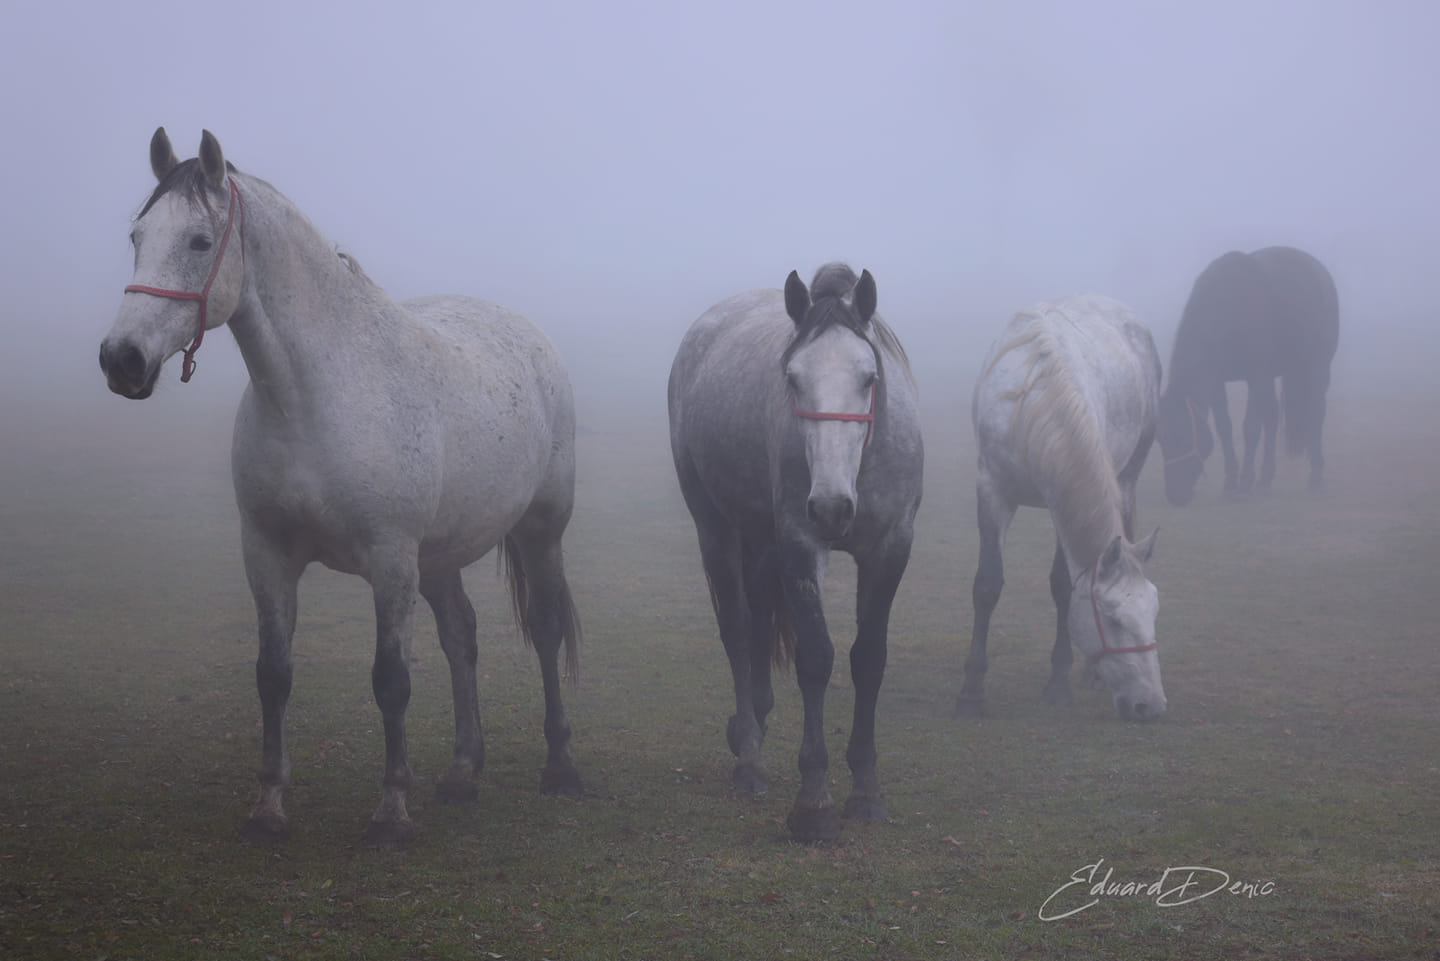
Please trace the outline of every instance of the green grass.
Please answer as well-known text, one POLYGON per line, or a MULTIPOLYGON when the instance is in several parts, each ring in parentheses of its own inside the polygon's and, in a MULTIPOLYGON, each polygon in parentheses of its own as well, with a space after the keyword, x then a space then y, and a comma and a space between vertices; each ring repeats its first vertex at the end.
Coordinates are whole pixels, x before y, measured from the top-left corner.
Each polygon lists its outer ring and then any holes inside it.
MULTIPOLYGON (((1215 460, 1196 505, 1178 511, 1161 503, 1157 463, 1146 474, 1140 525, 1163 527, 1150 575, 1161 591, 1160 645, 1170 713, 1154 726, 1120 724, 1103 692, 1080 691, 1071 710, 1040 705, 1054 623, 1046 579, 1054 538, 1041 512, 1021 512, 1008 538, 1007 585, 993 624, 987 719, 950 720, 970 628, 969 584, 974 571, 973 459, 962 399, 927 395, 928 484, 914 557, 896 606, 877 734, 891 820, 848 827, 837 842, 807 847, 790 843, 783 823, 798 782, 799 698, 792 677, 780 676, 766 749, 776 786, 761 799, 733 794, 723 730, 732 699, 690 527, 669 469, 662 411, 609 419, 590 411, 581 444, 581 492, 566 557, 586 631, 582 686, 569 695, 583 798, 541 798, 540 680, 488 560, 467 573, 482 626, 481 693, 488 757, 478 804, 438 806, 429 795, 449 756, 452 725, 444 660, 422 618, 409 719, 417 842, 401 851, 360 848, 359 835, 378 796, 382 745, 368 678, 373 632, 366 586, 318 569, 304 579, 290 727, 295 779, 286 799, 294 837, 274 851, 244 846, 235 837, 253 799, 259 735, 252 614, 242 575, 226 465, 228 410, 207 418, 169 406, 101 413, 97 437, 56 441, 38 431, 0 476, 0 574, 0 956, 7 958, 1025 958, 1433 958, 1440 935, 1440 710, 1431 598, 1440 546, 1440 424, 1386 421, 1383 409, 1340 394, 1332 400, 1329 495, 1305 497, 1303 465, 1284 460, 1274 495, 1256 502, 1220 503, 1215 460), (1063 922, 1040 921, 1040 905, 1074 873, 1102 858, 1116 881, 1154 882, 1168 866, 1204 865, 1274 889, 1265 897, 1218 894, 1178 908, 1113 896, 1063 922), (126 443, 145 424, 147 437, 174 430, 183 442, 139 456, 126 443)), ((851 691, 839 669, 826 701, 834 790, 843 799, 851 691)), ((837 557, 825 590, 841 655, 853 628, 853 567, 837 557)))

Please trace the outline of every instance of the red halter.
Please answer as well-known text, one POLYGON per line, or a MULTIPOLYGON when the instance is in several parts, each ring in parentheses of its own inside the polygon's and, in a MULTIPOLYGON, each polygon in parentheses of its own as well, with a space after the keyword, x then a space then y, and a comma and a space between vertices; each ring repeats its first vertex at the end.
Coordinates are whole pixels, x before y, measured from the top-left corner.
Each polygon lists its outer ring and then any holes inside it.
POLYGON ((1109 645, 1105 633, 1096 598, 1096 581, 1098 577, 1099 557, 1089 570, 1091 577, 1090 600, 1094 619, 1102 649, 1097 654, 1087 655, 1087 663, 1092 669, 1105 655, 1144 652, 1158 648, 1158 642, 1153 641, 1148 644, 1124 647, 1113 647, 1109 645))
POLYGON ((242 261, 244 264, 244 219, 243 202, 233 177, 227 177, 229 188, 229 200, 226 222, 215 258, 202 290, 198 292, 176 290, 136 284, 129 285, 124 288, 125 293, 137 292, 165 298, 198 301, 199 310, 197 331, 192 342, 184 352, 182 367, 182 383, 189 381, 196 367, 194 356, 201 344, 206 330, 208 297, 226 251, 237 208, 239 212, 242 261))
POLYGON ((864 444, 867 449, 871 439, 874 422, 876 384, 872 381, 871 390, 870 407, 868 412, 864 413, 823 412, 802 409, 798 404, 798 400, 794 401, 794 412, 798 417, 817 420, 831 420, 851 422, 860 422, 868 424, 864 444))

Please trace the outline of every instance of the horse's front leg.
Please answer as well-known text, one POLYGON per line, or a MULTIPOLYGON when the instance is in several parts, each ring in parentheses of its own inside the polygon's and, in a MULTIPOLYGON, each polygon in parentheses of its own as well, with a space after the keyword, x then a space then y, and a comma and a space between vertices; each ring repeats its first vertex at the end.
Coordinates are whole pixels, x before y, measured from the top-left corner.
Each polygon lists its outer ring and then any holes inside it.
POLYGON ((265 535, 242 517, 242 547, 246 572, 257 613, 259 644, 256 666, 256 683, 262 711, 262 758, 258 778, 260 785, 257 802, 240 832, 242 839, 252 843, 269 844, 288 838, 288 822, 281 799, 292 775, 285 730, 286 709, 293 679, 292 642, 296 621, 298 580, 305 563, 287 550, 287 545, 265 535))
POLYGON ((1073 694, 1069 680, 1073 659, 1073 651, 1068 632, 1068 615, 1073 585, 1063 549, 1057 537, 1057 543, 1049 580, 1052 597, 1056 608, 1057 620, 1056 637, 1052 653, 1052 674, 1043 691, 1042 700, 1047 704, 1055 706, 1068 706, 1073 704, 1073 694))
POLYGON ((979 562, 972 589, 973 625, 971 644, 964 668, 964 682, 953 711, 955 717, 981 717, 984 713, 984 681, 988 668, 987 642, 990 620, 1002 592, 1004 581, 1002 548, 1005 532, 1015 511, 1006 499, 993 491, 987 474, 983 473, 977 483, 977 520, 980 538, 979 562))
POLYGON ((894 597, 909 560, 912 532, 907 524, 894 530, 881 549, 857 557, 857 635, 850 652, 851 677, 854 689, 854 713, 846 756, 852 775, 852 790, 844 806, 843 817, 863 821, 884 820, 888 815, 876 768, 875 725, 878 694, 883 680, 888 648, 888 622, 894 597))
POLYGON ((1226 385, 1224 381, 1217 381, 1212 391, 1210 405, 1216 432, 1221 446, 1224 462, 1225 477, 1224 490, 1227 494, 1233 494, 1239 490, 1237 457, 1233 437, 1233 427, 1229 412, 1226 385))
POLYGON ((798 538, 788 542, 782 538, 780 553, 781 578, 785 598, 789 605, 796 638, 795 669, 803 706, 803 731, 798 763, 801 785, 787 822, 793 837, 801 841, 831 840, 841 832, 841 821, 828 788, 828 753, 825 743, 824 718, 824 698, 833 667, 834 651, 822 607, 822 588, 825 558, 823 550, 798 538))
POLYGON ((413 827, 405 805, 412 779, 407 754, 405 715, 411 691, 408 665, 419 581, 416 544, 379 546, 372 553, 370 576, 375 608, 377 630, 375 659, 372 669, 372 689, 383 719, 386 755, 381 801, 363 835, 363 843, 372 845, 404 843, 413 838, 413 827))

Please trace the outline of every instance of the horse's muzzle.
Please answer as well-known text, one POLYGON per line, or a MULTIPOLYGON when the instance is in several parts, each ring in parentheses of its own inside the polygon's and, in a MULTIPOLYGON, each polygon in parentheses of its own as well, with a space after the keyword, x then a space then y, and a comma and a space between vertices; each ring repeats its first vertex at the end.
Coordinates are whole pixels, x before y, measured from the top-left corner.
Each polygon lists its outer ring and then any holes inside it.
POLYGON ((1165 713, 1166 707, 1164 700, 1153 702, 1142 700, 1131 701, 1126 698, 1117 696, 1115 700, 1116 709, 1122 720, 1146 722, 1158 720, 1165 713))
POLYGON ((159 370, 158 364, 152 368, 141 350, 129 341, 113 344, 108 340, 101 343, 99 358, 100 367, 107 377, 107 385, 112 392, 131 399, 145 399, 152 393, 159 370))
POLYGON ((852 498, 842 496, 821 498, 812 496, 807 502, 807 515, 820 537, 825 540, 835 541, 848 533, 855 516, 855 504, 852 498))

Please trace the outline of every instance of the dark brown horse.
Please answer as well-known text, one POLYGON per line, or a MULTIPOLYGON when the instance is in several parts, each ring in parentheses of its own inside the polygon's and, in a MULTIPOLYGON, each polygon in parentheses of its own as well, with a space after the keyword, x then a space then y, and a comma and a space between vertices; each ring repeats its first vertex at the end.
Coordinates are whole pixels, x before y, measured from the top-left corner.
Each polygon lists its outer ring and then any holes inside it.
POLYGON ((1189 503, 1213 443, 1208 421, 1212 412, 1225 460, 1225 493, 1236 494, 1268 489, 1275 471, 1276 436, 1281 406, 1275 392, 1275 377, 1281 377, 1287 448, 1292 454, 1310 454, 1310 491, 1322 489, 1322 431, 1331 363, 1337 347, 1339 326, 1336 288, 1326 268, 1311 255, 1291 247, 1269 247, 1251 253, 1229 252, 1212 262, 1196 280, 1176 335, 1166 387, 1160 403, 1157 436, 1164 457, 1166 496, 1177 507, 1189 503), (1245 447, 1243 463, 1237 468, 1225 384, 1245 380, 1248 391, 1243 428, 1245 447), (1263 434, 1265 441, 1257 486, 1254 456, 1263 434))

